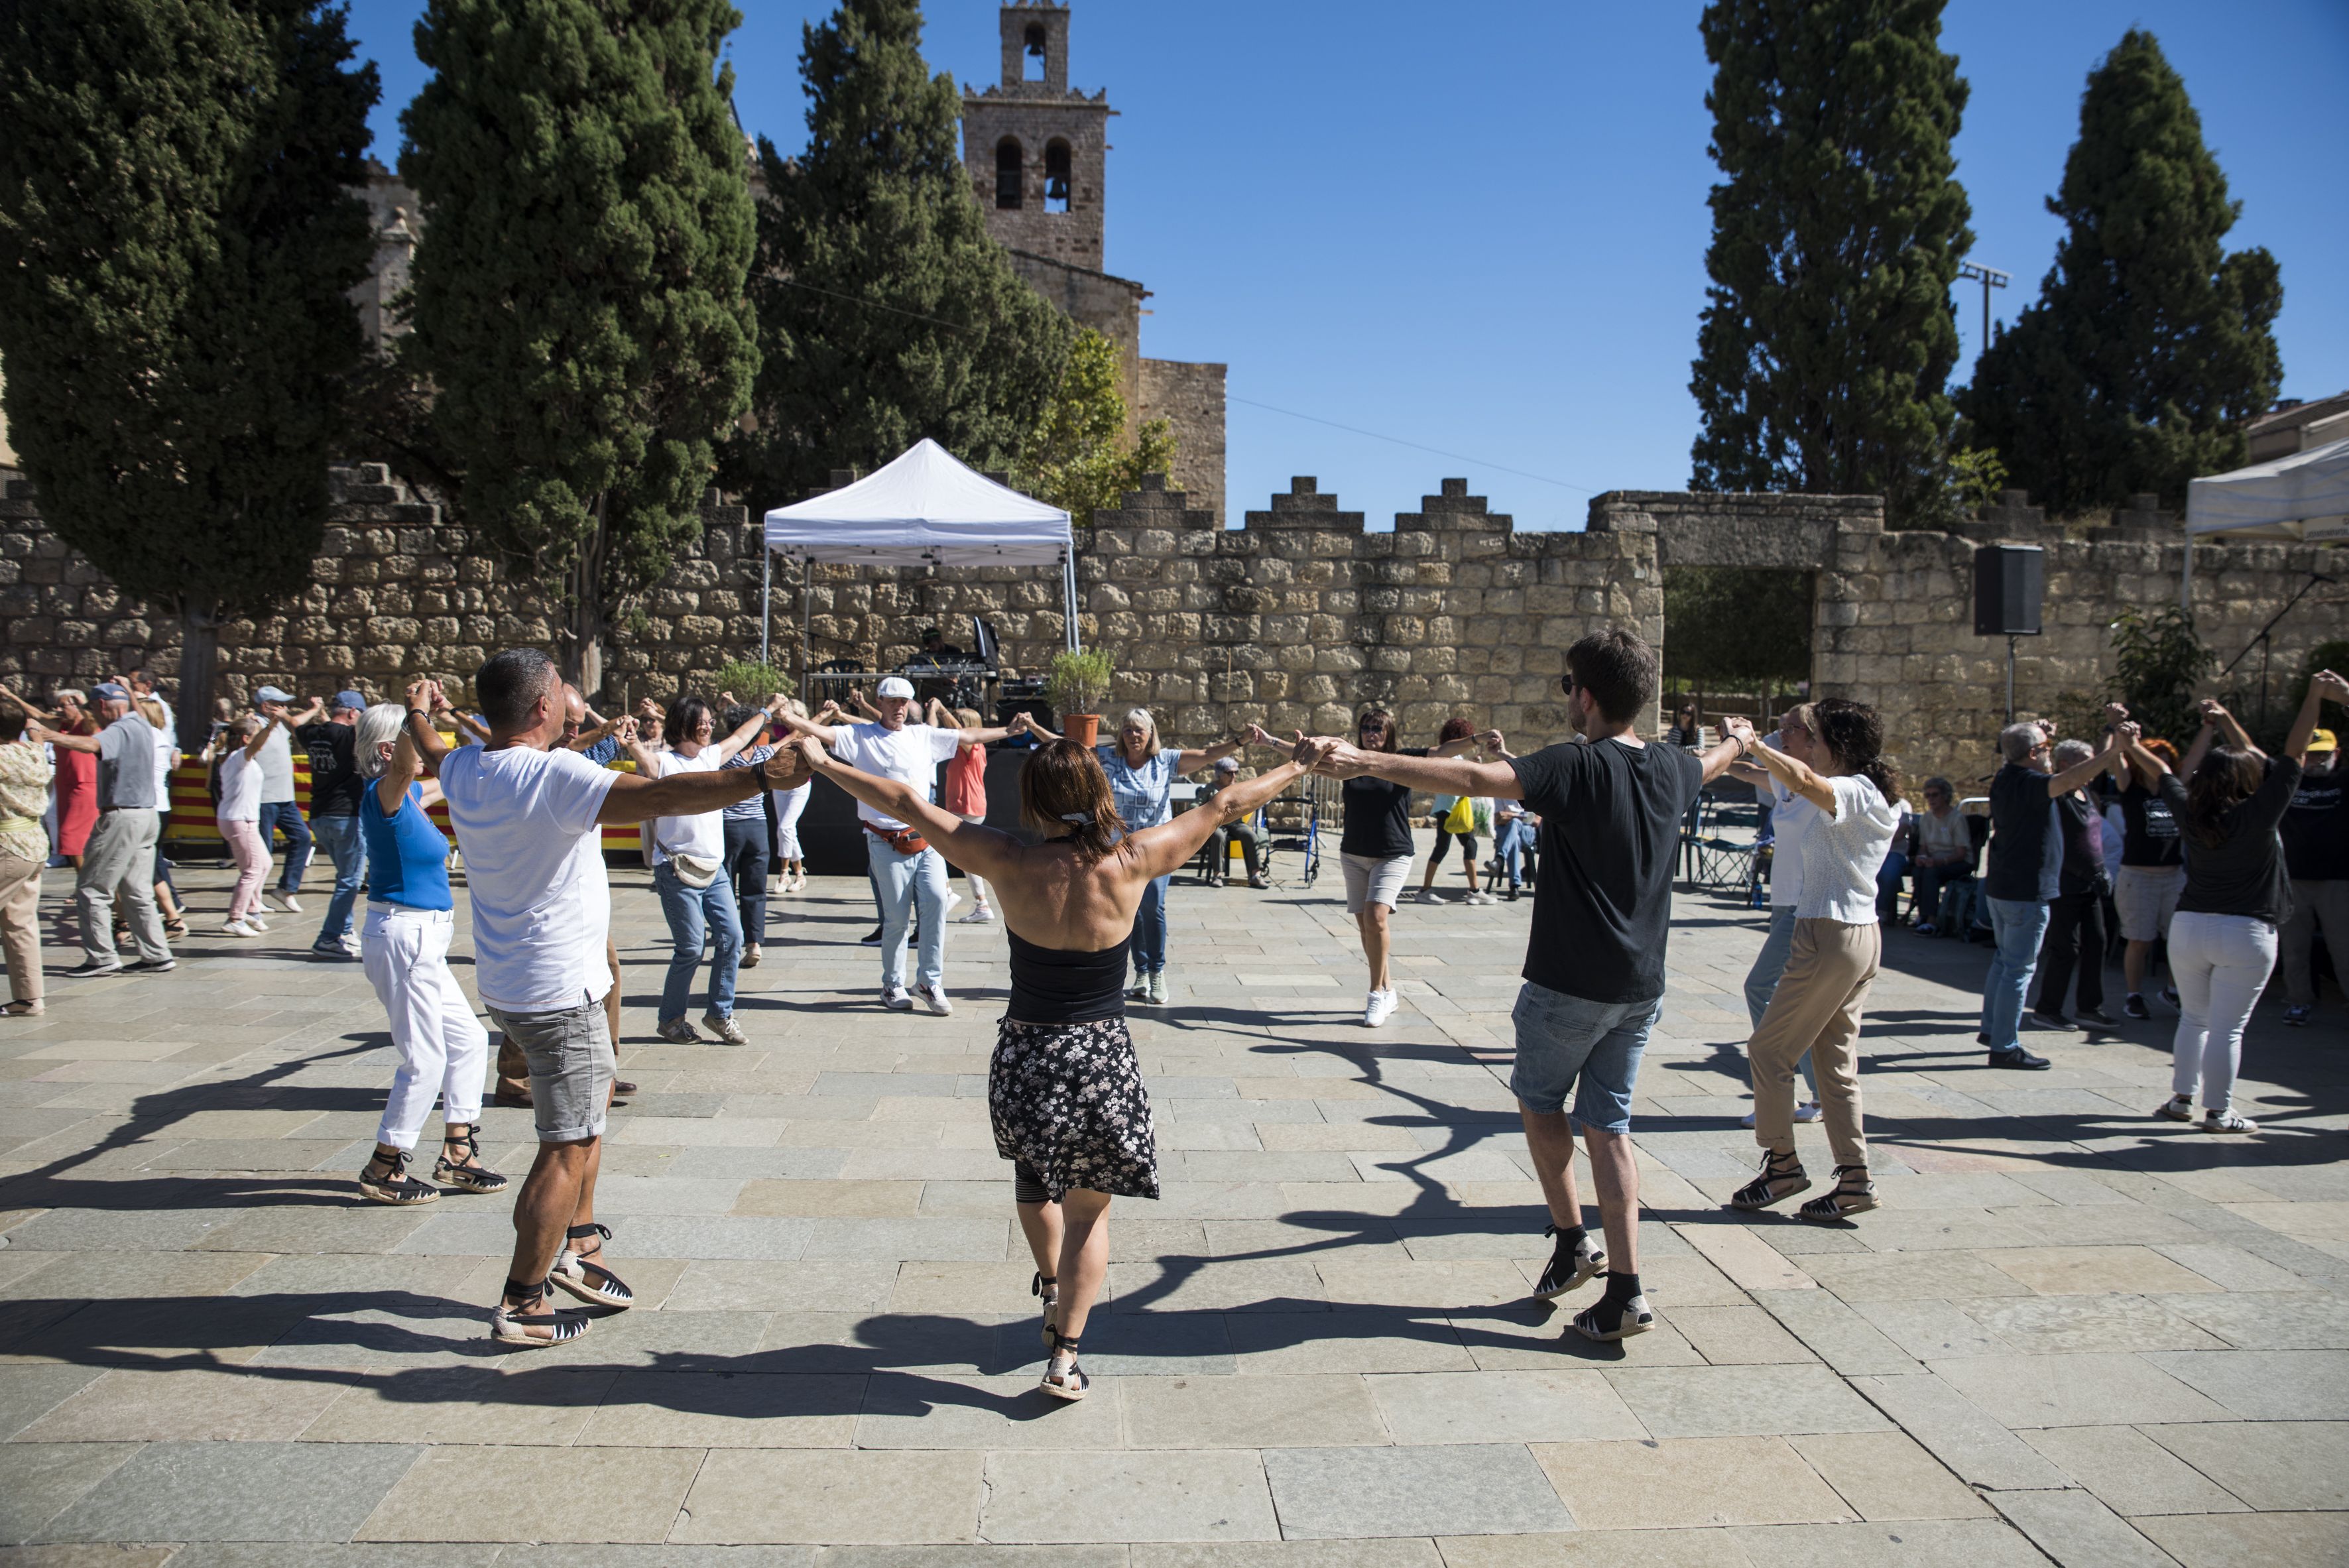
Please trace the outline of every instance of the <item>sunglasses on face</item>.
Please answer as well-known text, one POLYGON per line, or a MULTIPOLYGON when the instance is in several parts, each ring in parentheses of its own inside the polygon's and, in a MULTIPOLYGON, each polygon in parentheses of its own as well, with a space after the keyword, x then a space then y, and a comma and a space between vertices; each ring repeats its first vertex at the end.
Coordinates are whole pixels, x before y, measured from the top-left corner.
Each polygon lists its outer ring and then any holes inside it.
POLYGON ((1578 689, 1578 683, 1572 676, 1568 674, 1560 676, 1560 687, 1563 694, 1568 696, 1573 696, 1578 689))

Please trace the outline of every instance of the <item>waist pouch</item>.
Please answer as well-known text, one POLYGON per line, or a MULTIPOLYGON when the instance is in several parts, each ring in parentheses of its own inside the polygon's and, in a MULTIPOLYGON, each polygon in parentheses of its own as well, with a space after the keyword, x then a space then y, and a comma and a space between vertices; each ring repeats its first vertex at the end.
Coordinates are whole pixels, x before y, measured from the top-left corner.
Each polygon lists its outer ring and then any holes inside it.
POLYGON ((907 828, 885 830, 867 820, 859 823, 865 831, 883 841, 893 851, 905 856, 918 855, 929 848, 927 841, 919 831, 907 828))
POLYGON ((703 889, 710 885, 723 867, 722 860, 690 854, 684 854, 664 851, 667 862, 681 883, 690 889, 703 889))

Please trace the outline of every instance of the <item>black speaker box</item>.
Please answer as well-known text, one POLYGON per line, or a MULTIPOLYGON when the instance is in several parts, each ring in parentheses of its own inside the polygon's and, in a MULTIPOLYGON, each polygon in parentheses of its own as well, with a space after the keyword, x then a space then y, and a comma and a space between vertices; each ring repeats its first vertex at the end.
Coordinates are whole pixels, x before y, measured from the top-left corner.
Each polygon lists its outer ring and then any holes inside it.
POLYGON ((2041 634, 2044 582, 2044 552, 2040 547, 1994 545, 1979 547, 1975 554, 1974 631, 1977 635, 2041 634))

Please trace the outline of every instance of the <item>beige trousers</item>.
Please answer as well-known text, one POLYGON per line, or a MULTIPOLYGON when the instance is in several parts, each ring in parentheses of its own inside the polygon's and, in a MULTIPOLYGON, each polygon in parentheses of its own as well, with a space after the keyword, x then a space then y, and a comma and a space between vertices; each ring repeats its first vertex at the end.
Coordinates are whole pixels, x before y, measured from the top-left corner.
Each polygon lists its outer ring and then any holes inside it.
POLYGON ((0 852, 0 953, 4 953, 14 1001, 42 1001, 44 985, 38 923, 38 904, 43 861, 0 852))
POLYGON ((1857 1045, 1865 1001, 1878 971, 1881 937, 1878 923, 1850 924, 1816 918, 1796 920, 1788 964, 1749 1046, 1755 1099, 1756 1142, 1781 1153, 1795 1151, 1794 1127, 1795 1066, 1806 1050, 1811 1053, 1826 1133, 1837 1165, 1866 1167, 1867 1157, 1857 1073, 1857 1045))

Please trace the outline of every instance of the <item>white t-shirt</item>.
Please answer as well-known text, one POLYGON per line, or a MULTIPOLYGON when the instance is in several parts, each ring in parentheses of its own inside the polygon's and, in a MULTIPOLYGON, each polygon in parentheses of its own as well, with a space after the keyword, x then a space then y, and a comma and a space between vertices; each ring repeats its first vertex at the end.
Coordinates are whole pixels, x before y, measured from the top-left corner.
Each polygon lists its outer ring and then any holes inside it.
MULTIPOLYGON (((863 771, 905 784, 926 799, 935 800, 936 765, 952 758, 961 741, 960 731, 910 724, 892 732, 878 723, 865 723, 836 728, 832 752, 838 760, 863 771)), ((907 825, 859 800, 857 804, 859 819, 895 831, 907 825)))
POLYGON ((478 989, 484 1004, 511 1012, 557 1011, 603 998, 612 982, 605 954, 611 906, 596 816, 618 775, 564 748, 550 750, 473 746, 453 749, 441 763, 440 781, 461 851, 472 911, 478 989))
POLYGON ((1845 776, 1825 779, 1836 796, 1837 812, 1831 819, 1816 808, 1804 835, 1804 892, 1796 912, 1799 919, 1822 918, 1849 924, 1873 924, 1878 920, 1877 878, 1900 821, 1900 812, 1865 777, 1845 776))
POLYGON ((258 757, 261 777, 259 801, 263 804, 286 803, 296 800, 293 763, 288 731, 283 724, 274 724, 258 757))
MULTIPOLYGON (((715 861, 724 856, 722 810, 714 810, 704 813, 656 819, 654 832, 653 865, 658 866, 677 852, 715 861)), ((689 758, 670 748, 654 754, 656 779, 684 774, 716 771, 720 767, 717 748, 706 746, 698 755, 689 758)))
POLYGON ((219 821, 257 821, 264 778, 260 762, 250 759, 240 747, 222 758, 219 773, 220 799, 216 816, 219 821))
MULTIPOLYGON (((153 699, 164 717, 164 725, 156 734, 155 751, 156 798, 158 810, 167 812, 171 810, 170 774, 178 758, 175 716, 171 707, 159 697, 153 699)), ((134 704, 134 712, 140 711, 134 704)))
POLYGON ((1810 801, 1794 794, 1774 777, 1770 786, 1775 798, 1771 823, 1775 837, 1771 866, 1771 909, 1797 908, 1802 903, 1805 885, 1805 844, 1808 830, 1819 817, 1818 809, 1810 801))

